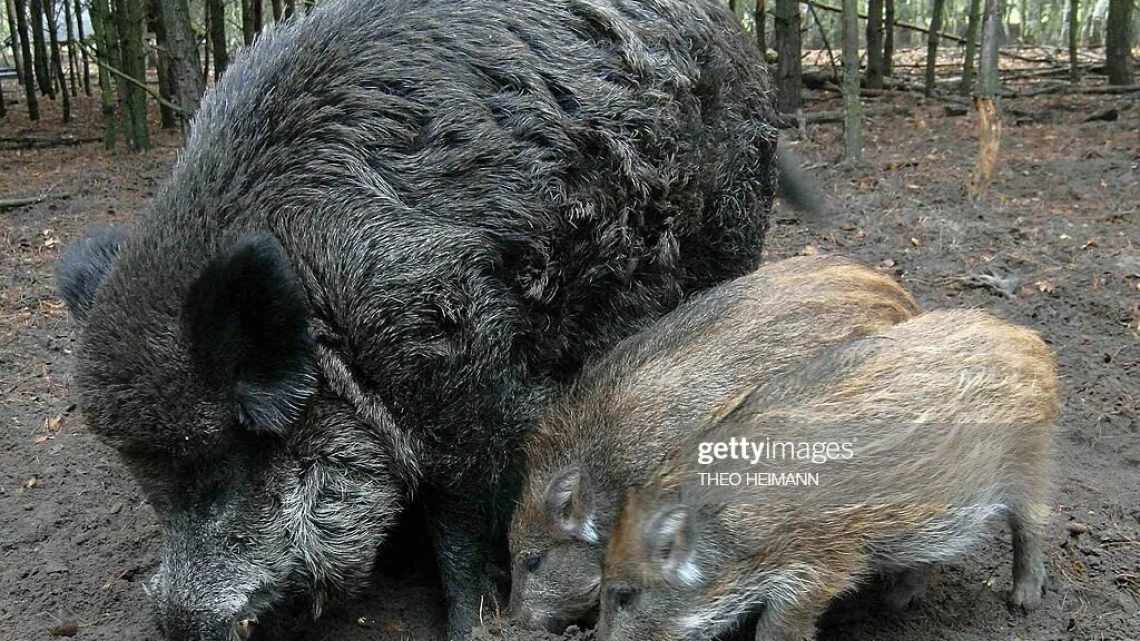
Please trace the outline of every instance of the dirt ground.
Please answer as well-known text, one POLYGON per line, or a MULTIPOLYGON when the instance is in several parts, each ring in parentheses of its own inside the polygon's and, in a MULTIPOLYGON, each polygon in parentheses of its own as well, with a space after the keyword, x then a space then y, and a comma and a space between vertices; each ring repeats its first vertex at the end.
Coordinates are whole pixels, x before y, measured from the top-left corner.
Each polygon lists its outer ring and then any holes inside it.
MULTIPOLYGON (((870 593, 854 595, 833 609, 822 624, 822 640, 1140 640, 1140 213, 1140 102, 1109 96, 1046 96, 1009 101, 1021 115, 1007 114, 1000 173, 986 197, 974 204, 964 194, 976 149, 973 117, 945 117, 944 103, 907 96, 892 98, 899 112, 868 122, 866 164, 843 168, 834 165, 842 134, 835 124, 809 127, 806 138, 787 132, 831 197, 837 213, 820 223, 803 224, 778 208, 769 243, 768 260, 808 252, 845 253, 896 275, 929 308, 981 307, 1040 331, 1059 355, 1066 399, 1057 445, 1056 494, 1046 542, 1052 581, 1042 609, 1027 615, 1010 611, 1002 601, 1011 581, 1008 533, 996 525, 972 554, 934 570, 927 597, 903 615, 885 613, 870 593), (1083 122, 1089 114, 1117 104, 1117 120, 1083 122)), ((74 340, 66 313, 52 291, 52 266, 62 248, 92 224, 129 221, 170 168, 179 139, 160 134, 157 149, 143 156, 106 153, 98 143, 38 150, 0 149, 0 199, 44 195, 42 203, 0 211, 0 588, 0 641, 31 641, 75 633, 77 639, 131 641, 159 638, 147 617, 140 581, 153 570, 159 537, 154 515, 112 453, 85 430, 68 386, 74 340)), ((391 545, 411 561, 381 563, 372 595, 329 612, 317 625, 289 619, 275 637, 314 640, 433 639, 442 637, 444 613, 431 564, 411 535, 391 545)), ((18 107, 0 126, 6 136, 97 137, 98 105, 82 101, 79 121, 64 128, 48 104, 45 124, 29 127, 18 107)), ((588 639, 592 633, 572 630, 563 638, 503 628, 490 605, 480 639, 588 639)), ((812 101, 811 110, 838 109, 834 97, 812 101)))

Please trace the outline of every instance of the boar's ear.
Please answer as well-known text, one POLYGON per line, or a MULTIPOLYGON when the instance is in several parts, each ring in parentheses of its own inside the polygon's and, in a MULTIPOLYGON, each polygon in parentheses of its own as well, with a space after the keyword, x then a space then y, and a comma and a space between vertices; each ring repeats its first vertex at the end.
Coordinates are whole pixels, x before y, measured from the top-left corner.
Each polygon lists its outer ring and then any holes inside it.
POLYGON ((692 511, 687 507, 680 505, 674 505, 658 511, 650 522, 646 535, 646 547, 650 556, 650 561, 659 569, 666 580, 672 584, 685 587, 693 587, 701 583, 702 578, 700 570, 695 561, 695 530, 692 511))
POLYGON ((594 516, 593 495, 586 476, 578 466, 570 466, 560 471, 548 485, 546 502, 549 516, 565 534, 582 540, 588 543, 599 543, 599 538, 594 516))
POLYGON ((308 309, 305 293, 280 243, 269 234, 250 234, 241 238, 227 251, 223 252, 207 265, 191 286, 183 305, 183 319, 195 368, 208 382, 226 391, 235 401, 238 420, 251 429, 281 434, 297 419, 305 400, 315 391, 315 383, 312 341, 308 333, 308 309))
POLYGON ((56 269, 57 291, 66 304, 73 317, 80 322, 85 321, 98 289, 112 269, 121 247, 127 236, 125 228, 118 226, 110 226, 90 232, 87 236, 71 244, 57 264, 56 269))

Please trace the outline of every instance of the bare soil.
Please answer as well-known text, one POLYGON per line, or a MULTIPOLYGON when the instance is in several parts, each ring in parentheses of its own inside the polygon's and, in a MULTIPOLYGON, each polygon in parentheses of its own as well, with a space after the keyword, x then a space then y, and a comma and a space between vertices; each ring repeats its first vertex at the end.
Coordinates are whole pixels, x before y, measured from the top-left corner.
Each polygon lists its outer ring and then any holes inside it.
MULTIPOLYGON (((974 118, 944 116, 943 105, 907 95, 893 98, 900 112, 868 122, 866 162, 853 166, 836 165, 842 130, 830 125, 812 127, 796 145, 832 199, 836 214, 809 226, 778 207, 769 243, 768 260, 808 252, 848 253, 897 276, 929 308, 980 307, 1039 331, 1058 353, 1067 397, 1057 443, 1056 494, 1046 539, 1052 582, 1041 610, 1028 614, 1008 610, 1003 597, 1010 584, 1010 545, 1007 531, 995 525, 972 554, 935 569, 927 596, 902 615, 881 609, 872 590, 846 599, 824 618, 822 640, 1140 640, 1140 215, 1140 106, 1134 97, 1048 95, 1009 101, 1022 115, 1007 114, 999 175, 985 197, 974 203, 964 193, 976 151, 974 118), (1088 115, 1117 104, 1116 121, 1083 122, 1088 115)), ((154 515, 112 453, 89 433, 74 406, 68 383, 74 339, 64 307, 52 290, 52 267, 62 248, 91 224, 129 222, 169 170, 179 141, 176 134, 160 134, 157 148, 144 155, 105 152, 99 143, 25 151, 0 148, 0 199, 44 195, 44 201, 0 213, 0 641, 30 641, 74 634, 78 639, 130 641, 159 638, 148 619, 140 583, 153 569, 160 535, 154 515)), ((337 640, 442 638, 444 611, 431 562, 412 533, 391 541, 370 596, 329 612, 317 623, 306 623, 303 612, 280 622, 272 638, 337 640)), ((80 99, 77 122, 63 128, 50 102, 42 124, 28 124, 18 104, 0 125, 6 136, 97 138, 98 104, 80 99)), ((592 632, 573 630, 563 637, 519 631, 503 623, 489 603, 478 639, 587 641, 592 632)), ((837 109, 835 98, 812 101, 812 110, 837 109)))

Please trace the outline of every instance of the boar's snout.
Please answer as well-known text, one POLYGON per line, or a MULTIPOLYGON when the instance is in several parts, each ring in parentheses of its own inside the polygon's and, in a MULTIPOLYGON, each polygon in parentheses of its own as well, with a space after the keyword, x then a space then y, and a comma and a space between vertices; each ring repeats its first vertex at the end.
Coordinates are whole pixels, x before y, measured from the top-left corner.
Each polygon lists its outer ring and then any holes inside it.
POLYGON ((168 546, 158 570, 144 585, 151 602, 156 624, 167 641, 252 641, 259 616, 273 601, 268 588, 273 583, 267 575, 234 558, 227 558, 223 555, 213 558, 189 558, 172 553, 168 546))

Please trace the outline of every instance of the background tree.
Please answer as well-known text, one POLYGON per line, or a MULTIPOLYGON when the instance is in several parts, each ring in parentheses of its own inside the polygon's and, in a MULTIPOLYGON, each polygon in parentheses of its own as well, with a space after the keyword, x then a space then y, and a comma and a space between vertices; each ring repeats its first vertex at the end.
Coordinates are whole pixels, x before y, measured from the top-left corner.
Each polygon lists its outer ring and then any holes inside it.
POLYGON ((146 73, 145 51, 143 46, 145 7, 143 0, 112 0, 112 11, 119 44, 121 71, 126 77, 117 82, 122 110, 123 131, 129 148, 134 151, 143 151, 149 148, 149 132, 147 118, 147 95, 145 91, 146 73))
POLYGON ((42 95, 47 95, 54 99, 54 90, 51 80, 51 73, 49 67, 49 56, 44 36, 46 30, 44 22, 43 7, 43 0, 30 0, 30 10, 34 63, 36 80, 42 95))
POLYGON ((252 0, 240 0, 241 19, 243 39, 244 44, 248 46, 252 43, 256 33, 254 26, 252 4, 252 0))
POLYGON ((214 74, 215 80, 219 79, 222 75, 229 63, 226 35, 225 6, 224 0, 205 0, 212 19, 209 25, 209 36, 212 46, 214 58, 214 74))
POLYGON ((68 89, 66 84, 67 80, 62 68, 60 44, 58 40, 58 25, 53 0, 48 0, 44 6, 49 38, 50 50, 50 61, 53 71, 55 80, 57 81, 62 104, 62 121, 68 124, 71 120, 71 104, 68 89))
POLYGON ((64 10, 64 19, 66 24, 67 46, 70 85, 71 95, 76 97, 78 94, 77 84, 78 64, 76 52, 77 48, 75 44, 76 40, 70 0, 60 0, 64 10))
POLYGON ((198 55, 197 44, 191 24, 188 0, 159 0, 162 6, 161 15, 166 34, 169 64, 177 104, 185 124, 196 109, 204 91, 204 83, 200 73, 201 65, 198 55))
POLYGON ((942 18, 945 0, 933 0, 932 13, 927 41, 927 55, 924 88, 925 96, 930 97, 933 93, 936 76, 937 51, 939 40, 939 33, 942 28, 942 18))
POLYGON ((801 108, 801 87, 802 81, 800 16, 798 4, 795 0, 776 0, 774 17, 776 46, 778 58, 777 71, 777 109, 784 113, 793 113, 801 108))
POLYGON ((974 198, 980 197, 991 183, 996 170, 1000 149, 1002 126, 998 101, 1000 90, 1000 80, 998 74, 998 45, 1000 38, 999 27, 1000 17, 998 0, 985 0, 982 29, 981 50, 977 89, 974 100, 979 119, 979 155, 969 190, 974 198))
POLYGON ((862 112, 860 98, 859 73, 859 33, 857 7, 857 0, 843 0, 842 29, 843 67, 844 71, 843 80, 844 124, 844 160, 850 162, 860 161, 862 157, 862 112))
POLYGON ((1077 84, 1080 80, 1080 72, 1078 56, 1079 37, 1079 0, 1069 0, 1068 27, 1068 40, 1070 63, 1070 83, 1077 84))
POLYGON ((81 4, 81 0, 74 0, 78 41, 78 46, 82 69, 84 89, 85 95, 92 96, 90 80, 90 64, 88 59, 87 50, 84 45, 85 39, 85 33, 83 19, 83 12, 81 4))
POLYGON ((961 94, 967 94, 973 89, 974 77, 974 62, 982 0, 969 0, 968 24, 966 38, 961 89, 961 94))
MULTIPOLYGON (((167 101, 173 101, 175 92, 173 79, 170 71, 169 50, 168 41, 165 28, 161 16, 162 11, 161 0, 147 0, 147 25, 149 30, 155 34, 156 54, 153 59, 159 87, 159 96, 167 101)), ((176 113, 169 102, 159 102, 161 128, 170 129, 178 126, 176 113)))
POLYGON ((1132 14, 1133 0, 1109 0, 1108 16, 1106 26, 1105 52, 1109 85, 1131 85, 1134 81, 1131 49, 1132 45, 1132 14))
POLYGON ((119 47, 108 0, 89 0, 89 7, 97 52, 96 60, 99 64, 98 81, 100 91, 101 111, 103 122, 104 146, 108 149, 114 148, 119 128, 117 104, 114 85, 111 80, 110 68, 120 66, 119 47))
POLYGON ((10 38, 9 42, 11 47, 14 64, 19 76, 18 83, 23 84, 23 55, 19 36, 19 32, 16 25, 15 6, 13 0, 5 0, 6 15, 10 38))
POLYGON ((885 28, 883 50, 883 74, 891 78, 894 74, 895 28, 895 0, 885 0, 884 8, 885 28))
POLYGON ((867 67, 866 72, 866 87, 874 89, 882 89, 884 85, 883 24, 883 0, 868 0, 866 36, 867 67))
POLYGON ((766 0, 756 0, 754 12, 754 27, 757 45, 762 54, 767 55, 767 45, 765 29, 766 21, 766 0))
POLYGON ((34 68, 35 66, 28 31, 29 27, 26 8, 27 0, 14 0, 17 26, 17 32, 19 36, 22 55, 24 60, 23 79, 26 103, 30 120, 35 121, 39 119, 38 100, 36 93, 36 82, 34 68))

